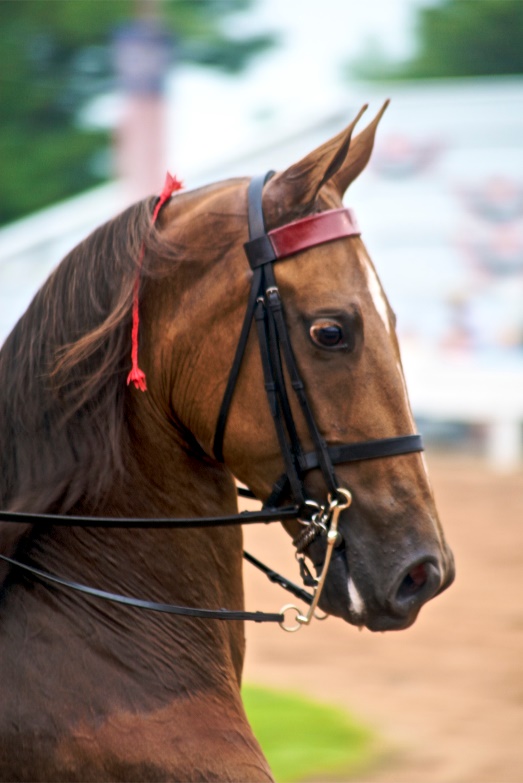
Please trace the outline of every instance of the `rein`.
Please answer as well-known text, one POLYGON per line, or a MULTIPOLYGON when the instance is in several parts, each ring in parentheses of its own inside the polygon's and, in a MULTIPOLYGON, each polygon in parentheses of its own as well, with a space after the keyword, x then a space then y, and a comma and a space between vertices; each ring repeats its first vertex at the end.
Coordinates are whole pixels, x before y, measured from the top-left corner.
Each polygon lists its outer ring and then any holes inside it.
MULTIPOLYGON (((262 204, 263 186, 273 173, 251 180, 248 191, 249 241, 243 245, 253 274, 242 328, 218 417, 213 446, 214 458, 223 462, 223 443, 228 416, 252 324, 256 326, 267 396, 286 471, 273 486, 270 496, 261 511, 243 512, 228 516, 192 518, 131 518, 85 517, 0 511, 0 521, 15 523, 38 523, 51 525, 120 528, 193 528, 278 522, 297 518, 305 528, 294 542, 301 572, 315 589, 312 595, 244 552, 245 559, 263 572, 270 579, 309 605, 306 616, 295 606, 289 603, 277 613, 192 608, 154 602, 108 592, 64 579, 0 554, 1 560, 26 572, 39 579, 124 605, 177 615, 207 619, 277 622, 285 630, 292 632, 311 622, 319 602, 333 552, 339 541, 338 522, 341 512, 350 506, 352 499, 350 492, 338 484, 334 469, 335 464, 394 456, 423 450, 421 435, 411 435, 330 446, 323 439, 310 406, 305 386, 300 376, 285 321, 282 302, 274 274, 274 263, 282 261, 303 250, 336 240, 361 235, 353 213, 344 207, 312 215, 266 232, 262 204), (285 381, 285 367, 315 448, 305 453, 299 438, 285 381), (304 550, 320 535, 326 538, 325 556, 319 577, 312 577, 304 561, 304 550), (304 484, 305 473, 316 468, 321 470, 329 499, 323 506, 308 497, 304 484), (290 492, 295 505, 278 507, 281 499, 290 492), (287 624, 286 615, 289 611, 295 614, 295 624, 287 624)), ((256 498, 250 490, 238 489, 238 495, 256 498)))

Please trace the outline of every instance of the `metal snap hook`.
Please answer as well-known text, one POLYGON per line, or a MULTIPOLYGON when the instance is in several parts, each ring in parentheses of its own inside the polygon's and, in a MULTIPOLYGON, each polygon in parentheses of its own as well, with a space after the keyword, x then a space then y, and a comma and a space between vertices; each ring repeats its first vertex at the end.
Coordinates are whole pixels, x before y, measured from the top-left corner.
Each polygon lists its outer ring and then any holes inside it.
MULTIPOLYGON (((296 619, 298 623, 309 624, 314 616, 324 587, 334 547, 338 538, 338 522, 340 514, 343 510, 349 507, 352 501, 352 496, 349 490, 342 488, 337 488, 337 497, 329 496, 329 506, 328 511, 321 520, 326 524, 330 520, 327 531, 327 546, 322 571, 318 578, 316 587, 311 604, 306 615, 301 614, 297 614, 296 619)), ((307 531, 301 536, 306 535, 307 531)))
POLYGON ((295 554, 295 559, 297 560, 299 567, 300 575, 305 586, 310 587, 316 587, 318 583, 318 578, 313 575, 310 570, 306 563, 305 558, 303 554, 297 551, 295 554))
POLYGON ((304 505, 312 509, 311 518, 309 519, 304 519, 298 518, 299 524, 307 526, 308 525, 322 515, 324 511, 324 507, 315 501, 310 499, 306 499, 304 505))

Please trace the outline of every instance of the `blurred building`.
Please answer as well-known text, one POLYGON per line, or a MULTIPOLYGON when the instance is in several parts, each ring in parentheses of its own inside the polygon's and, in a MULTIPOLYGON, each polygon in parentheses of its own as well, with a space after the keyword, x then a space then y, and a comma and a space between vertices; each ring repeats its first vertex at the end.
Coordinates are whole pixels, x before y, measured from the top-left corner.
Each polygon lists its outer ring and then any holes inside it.
POLYGON ((134 20, 119 28, 114 36, 113 43, 115 67, 122 99, 120 116, 115 132, 116 170, 126 202, 132 203, 152 193, 161 181, 168 163, 168 136, 166 82, 173 56, 173 40, 156 17, 152 16, 134 20))

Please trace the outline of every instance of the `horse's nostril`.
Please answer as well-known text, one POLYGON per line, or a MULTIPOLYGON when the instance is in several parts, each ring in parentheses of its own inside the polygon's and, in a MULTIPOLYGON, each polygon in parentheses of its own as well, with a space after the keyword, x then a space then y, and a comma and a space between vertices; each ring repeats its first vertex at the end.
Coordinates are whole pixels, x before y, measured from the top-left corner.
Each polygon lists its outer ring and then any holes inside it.
POLYGON ((421 563, 408 572, 401 583, 397 593, 397 598, 401 599, 402 595, 407 597, 417 592, 419 588, 423 587, 427 580, 427 572, 425 564, 421 563))
POLYGON ((439 569, 432 561, 423 561, 410 568, 405 574, 399 585, 394 598, 394 603, 398 609, 410 604, 417 599, 421 603, 429 599, 436 591, 440 581, 439 569))
POLYGON ((442 584, 442 572, 438 557, 430 553, 412 560, 403 567, 396 575, 396 579, 391 583, 383 594, 369 592, 366 597, 364 614, 365 624, 370 630, 377 631, 396 630, 408 627, 414 622, 422 606, 440 591, 442 584))

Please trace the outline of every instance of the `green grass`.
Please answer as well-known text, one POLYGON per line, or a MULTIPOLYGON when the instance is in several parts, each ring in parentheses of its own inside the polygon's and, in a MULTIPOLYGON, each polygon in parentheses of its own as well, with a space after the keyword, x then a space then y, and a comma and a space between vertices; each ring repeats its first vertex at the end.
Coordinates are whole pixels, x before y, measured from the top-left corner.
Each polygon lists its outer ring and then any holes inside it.
POLYGON ((246 711, 254 732, 267 758, 277 782, 284 783, 305 780, 346 780, 371 762, 377 742, 375 734, 343 710, 333 705, 316 701, 293 692, 273 690, 247 684, 242 691, 246 711))

